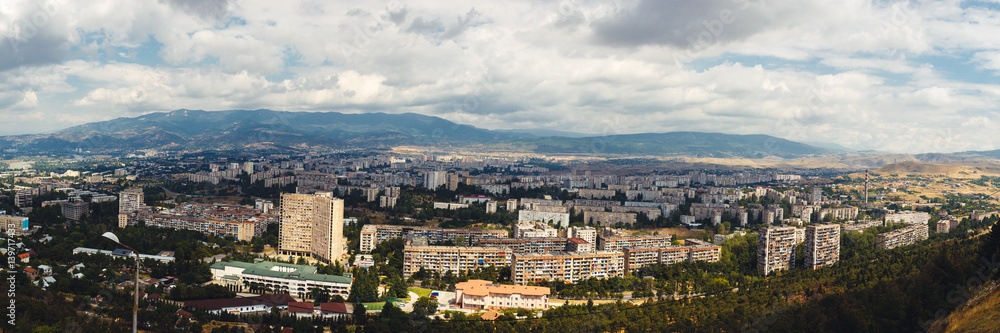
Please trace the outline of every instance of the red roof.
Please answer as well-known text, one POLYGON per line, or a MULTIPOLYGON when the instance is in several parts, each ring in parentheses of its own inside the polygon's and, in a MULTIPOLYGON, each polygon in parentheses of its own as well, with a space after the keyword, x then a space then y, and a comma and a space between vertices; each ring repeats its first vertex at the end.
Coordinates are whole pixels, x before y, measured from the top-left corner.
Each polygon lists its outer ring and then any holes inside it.
POLYGON ((176 313, 179 315, 190 317, 193 315, 189 312, 182 309, 178 309, 176 313))
POLYGON ((26 258, 30 256, 28 253, 22 253, 24 254, 19 254, 18 257, 22 259, 26 258))
POLYGON ((288 302, 288 312, 302 313, 313 312, 314 308, 313 303, 309 302, 288 302))
POLYGON ((323 313, 347 313, 347 308, 345 303, 321 303, 320 308, 323 313))
POLYGON ((31 267, 27 267, 24 269, 25 273, 32 273, 37 272, 37 270, 31 267))

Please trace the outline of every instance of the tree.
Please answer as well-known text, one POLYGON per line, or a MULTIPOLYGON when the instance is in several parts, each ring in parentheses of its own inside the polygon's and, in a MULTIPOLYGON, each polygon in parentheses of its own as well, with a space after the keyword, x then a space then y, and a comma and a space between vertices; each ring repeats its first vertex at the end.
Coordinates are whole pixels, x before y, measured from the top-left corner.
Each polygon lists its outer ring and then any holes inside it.
POLYGON ((366 314, 366 310, 363 304, 359 302, 354 303, 354 308, 352 314, 356 325, 365 325, 367 321, 366 314))
POLYGON ((438 304, 437 299, 433 299, 425 296, 419 298, 414 304, 414 308, 413 312, 415 316, 421 317, 425 317, 433 314, 437 312, 438 308, 438 304))

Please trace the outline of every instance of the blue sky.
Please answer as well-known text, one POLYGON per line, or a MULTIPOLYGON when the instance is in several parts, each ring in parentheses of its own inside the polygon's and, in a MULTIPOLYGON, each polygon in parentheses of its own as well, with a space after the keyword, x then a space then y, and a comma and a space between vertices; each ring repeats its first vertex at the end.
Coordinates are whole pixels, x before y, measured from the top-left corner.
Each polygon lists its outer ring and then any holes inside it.
POLYGON ((1000 149, 997 114, 1000 96, 1000 1, 681 0, 413 2, 154 0, 37 1, 15 0, 0 2, 0 122, 0 135, 45 133, 88 122, 180 109, 266 109, 298 111, 421 113, 489 129, 541 128, 596 134, 616 134, 686 130, 743 134, 768 134, 796 141, 833 143, 854 149, 913 153, 1000 149))

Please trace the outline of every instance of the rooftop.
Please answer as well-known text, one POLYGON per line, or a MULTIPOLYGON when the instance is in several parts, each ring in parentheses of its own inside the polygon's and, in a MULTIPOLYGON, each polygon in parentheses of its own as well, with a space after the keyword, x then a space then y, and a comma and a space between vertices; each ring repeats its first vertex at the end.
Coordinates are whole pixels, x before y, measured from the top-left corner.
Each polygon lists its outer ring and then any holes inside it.
POLYGON ((494 284, 490 281, 482 280, 470 280, 456 284, 456 290, 462 290, 462 294, 477 296, 486 296, 490 294, 517 294, 537 296, 550 295, 550 288, 545 287, 514 285, 506 285, 494 284))
POLYGON ((316 274, 317 268, 314 266, 289 264, 266 261, 262 261, 255 263, 249 263, 237 261, 225 261, 212 264, 210 268, 224 270, 226 266, 244 268, 243 274, 249 274, 254 275, 288 279, 319 281, 348 284, 352 283, 352 278, 347 276, 316 274))

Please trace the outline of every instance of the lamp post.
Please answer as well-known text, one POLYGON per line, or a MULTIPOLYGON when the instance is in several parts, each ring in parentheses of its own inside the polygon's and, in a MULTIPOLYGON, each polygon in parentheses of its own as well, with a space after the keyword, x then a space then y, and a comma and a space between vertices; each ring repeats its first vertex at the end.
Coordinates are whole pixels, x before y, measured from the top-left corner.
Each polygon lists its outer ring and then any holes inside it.
POLYGON ((135 254, 136 258, 136 268, 134 272, 135 278, 135 291, 134 298, 133 321, 133 328, 132 332, 137 333, 137 323, 139 282, 139 253, 134 249, 120 242, 117 236, 111 232, 107 232, 102 235, 103 237, 120 245, 130 250, 135 254))

